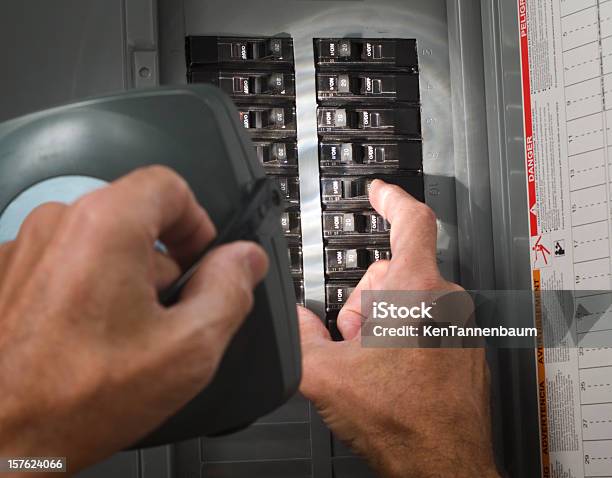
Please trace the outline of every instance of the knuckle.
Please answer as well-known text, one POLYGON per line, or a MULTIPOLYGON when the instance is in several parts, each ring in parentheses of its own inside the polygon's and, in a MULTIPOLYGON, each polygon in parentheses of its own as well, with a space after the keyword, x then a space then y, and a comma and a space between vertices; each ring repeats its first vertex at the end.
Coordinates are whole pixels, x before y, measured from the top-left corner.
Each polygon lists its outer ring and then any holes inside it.
POLYGON ((448 281, 444 281, 445 287, 445 289, 449 290, 451 292, 465 292, 464 288, 458 284, 451 282, 448 281))
POLYGON ((436 271, 432 271, 432 272, 424 274, 419 280, 419 286, 424 290, 439 291, 446 290, 446 286, 445 282, 436 271))
POLYGON ((65 204, 58 202, 47 202, 37 207, 33 210, 31 214, 45 216, 56 214, 63 212, 67 207, 65 204))
POLYGON ((437 217, 433 209, 428 206, 424 203, 418 203, 415 207, 414 215, 419 221, 424 223, 435 224, 437 220, 437 217))
POLYGON ((171 198, 173 204, 176 208, 180 208, 187 203, 194 196, 187 181, 175 171, 168 167, 161 165, 153 165, 143 169, 142 173, 146 178, 146 183, 151 189, 163 192, 162 196, 166 198, 171 198))
POLYGON ((49 223, 57 221, 59 216, 67 207, 66 205, 55 202, 48 202, 37 207, 28 215, 23 224, 21 230, 27 234, 34 234, 48 229, 49 223))
POLYGON ((117 217, 117 211, 112 208, 106 201, 107 196, 102 192, 98 193, 94 192, 82 198, 72 205, 66 215, 66 219, 63 223, 63 235, 67 238, 73 238, 77 236, 81 238, 80 247, 84 247, 85 249, 98 251, 107 244, 111 244, 113 239, 121 232, 121 227, 120 222, 117 217))
POLYGON ((8 255, 14 247, 15 243, 15 241, 13 240, 0 244, 0 259, 1 259, 3 255, 8 255))
POLYGON ((385 184, 384 187, 379 190, 379 197, 382 202, 383 208, 388 209, 396 208, 404 203, 408 199, 406 194, 399 186, 390 184, 385 184))
POLYGON ((99 231, 111 216, 104 213, 103 208, 102 198, 100 194, 96 193, 91 193, 78 200, 70 209, 69 215, 70 221, 69 220, 70 225, 75 225, 81 230, 86 230, 93 228, 99 231))
POLYGON ((390 261, 387 259, 381 259, 377 261, 372 263, 368 268, 368 272, 376 273, 381 272, 387 269, 389 265, 390 261))
POLYGON ((367 273, 375 280, 381 279, 383 275, 387 272, 389 267, 390 261, 386 259, 382 259, 372 263, 368 268, 367 273))
POLYGON ((175 193, 188 194, 189 190, 189 187, 185 179, 169 167, 161 165, 153 165, 143 169, 142 172, 153 180, 163 185, 167 188, 174 191, 175 193))
POLYGON ((388 193, 393 196, 394 201, 395 200, 401 200, 407 198, 407 194, 406 191, 399 186, 394 184, 387 184, 386 186, 388 189, 388 193))
POLYGON ((410 205, 414 200, 408 192, 398 185, 392 184, 388 184, 384 187, 386 188, 385 195, 386 202, 390 203, 391 207, 401 207, 406 205, 410 205))
POLYGON ((152 176, 164 178, 168 177, 179 176, 176 172, 167 166, 158 164, 154 164, 156 165, 147 166, 140 169, 139 172, 142 174, 147 174, 152 176))

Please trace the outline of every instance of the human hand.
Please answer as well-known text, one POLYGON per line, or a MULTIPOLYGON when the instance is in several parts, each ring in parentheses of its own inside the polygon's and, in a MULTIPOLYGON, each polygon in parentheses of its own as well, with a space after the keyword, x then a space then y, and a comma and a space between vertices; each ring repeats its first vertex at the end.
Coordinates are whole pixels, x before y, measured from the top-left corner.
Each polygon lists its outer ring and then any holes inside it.
POLYGON ((227 345, 253 305, 253 289, 267 272, 266 253, 255 243, 237 242, 216 248, 207 255, 175 306, 164 309, 157 300, 158 291, 170 285, 216 235, 213 223, 195 199, 184 180, 163 167, 151 167, 134 172, 107 187, 88 194, 70 206, 51 202, 38 208, 26 219, 16 240, 0 247, 0 456, 67 456, 70 474, 134 443, 183 406, 210 382, 227 345), (159 238, 170 252, 166 255, 154 250, 153 243, 159 238), (223 281, 217 280, 222 269, 223 281))
POLYGON ((376 472, 385 477, 450 477, 497 476, 492 453, 489 407, 489 377, 483 349, 387 349, 362 347, 360 333, 362 321, 366 319, 361 310, 361 293, 366 290, 459 292, 462 288, 446 281, 440 275, 436 260, 436 220, 432 211, 399 188, 377 180, 371 185, 370 198, 372 206, 391 223, 392 260, 373 263, 348 299, 338 317, 338 327, 345 341, 333 342, 319 318, 306 309, 300 308, 300 325, 302 341, 303 369, 302 393, 315 404, 325 422, 337 436, 359 454, 364 456, 376 472))

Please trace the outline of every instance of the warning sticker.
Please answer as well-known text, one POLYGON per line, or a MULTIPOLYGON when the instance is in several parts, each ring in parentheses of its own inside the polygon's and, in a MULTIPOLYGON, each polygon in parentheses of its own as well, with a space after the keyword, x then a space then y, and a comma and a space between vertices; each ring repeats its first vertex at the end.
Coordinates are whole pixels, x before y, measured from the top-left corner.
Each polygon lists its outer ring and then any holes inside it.
POLYGON ((611 250, 612 126, 612 0, 518 0, 525 139, 525 164, 527 175, 532 278, 535 301, 536 326, 541 328, 542 307, 540 290, 578 290, 575 319, 572 324, 574 341, 563 342, 563 347, 549 349, 541 338, 536 351, 542 464, 542 476, 576 478, 612 476, 612 346, 585 345, 607 343, 612 335, 612 310, 599 307, 598 303, 610 305, 612 284, 611 250))
POLYGON ((553 248, 549 234, 541 234, 536 236, 531 236, 531 246, 532 268, 539 269, 543 267, 548 267, 552 262, 552 252, 553 248))

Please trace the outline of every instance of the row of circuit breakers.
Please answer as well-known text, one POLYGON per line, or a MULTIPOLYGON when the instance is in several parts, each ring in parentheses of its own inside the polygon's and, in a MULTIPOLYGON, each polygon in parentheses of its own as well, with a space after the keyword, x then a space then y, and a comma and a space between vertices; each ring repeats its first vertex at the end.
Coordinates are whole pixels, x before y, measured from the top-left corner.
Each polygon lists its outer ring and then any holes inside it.
MULTIPOLYGON (((423 187, 418 64, 415 40, 399 39, 325 38, 314 40, 318 110, 319 157, 326 279, 327 325, 337 338, 336 319, 339 310, 370 264, 390 257, 389 224, 372 209, 368 200, 369 185, 375 177, 399 185, 422 201, 423 187)), ((289 255, 298 301, 303 304, 304 298, 298 165, 296 131, 295 85, 293 42, 290 38, 251 38, 191 36, 186 39, 188 81, 192 83, 211 83, 217 85, 232 97, 238 107, 241 123, 251 133, 258 157, 271 177, 275 179, 286 200, 286 210, 282 219, 282 225, 289 243, 289 255)))

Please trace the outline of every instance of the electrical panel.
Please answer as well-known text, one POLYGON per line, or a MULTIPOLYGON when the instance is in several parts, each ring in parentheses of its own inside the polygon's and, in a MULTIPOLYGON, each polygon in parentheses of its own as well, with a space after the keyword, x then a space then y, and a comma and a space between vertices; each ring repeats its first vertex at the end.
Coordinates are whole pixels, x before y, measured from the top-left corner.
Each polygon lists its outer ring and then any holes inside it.
MULTIPOLYGON (((309 189, 309 200, 320 202, 320 250, 316 251, 323 259, 325 322, 334 340, 342 340, 337 324, 338 313, 370 265, 379 260, 390 260, 390 224, 370 207, 368 195, 372 181, 377 178, 398 185, 421 201, 424 199, 419 72, 415 39, 314 38, 311 80, 316 88, 316 108, 311 119, 317 142, 310 158, 315 169, 306 169, 318 176, 318 187, 309 189), (310 189, 318 191, 312 199, 310 189)), ((186 39, 187 80, 192 83, 206 82, 219 86, 234 100, 238 110, 238 119, 253 139, 256 154, 267 173, 276 183, 287 207, 280 222, 288 241, 288 255, 298 303, 306 303, 303 233, 306 227, 312 235, 312 223, 302 224, 300 171, 302 166, 298 153, 297 123, 300 85, 296 80, 294 46, 291 38, 188 36, 186 39)), ((244 460, 253 476, 268 476, 270 470, 265 467, 283 467, 287 476, 310 476, 309 470, 298 471, 296 460, 310 452, 303 445, 323 439, 325 432, 310 429, 308 436, 300 436, 299 447, 285 456, 264 453, 254 462, 255 457, 245 450, 232 458, 244 460)), ((232 476, 236 470, 218 461, 236 445, 236 440, 252 443, 253 433, 249 428, 234 438, 203 441, 204 476, 232 476), (222 455, 211 454, 211 445, 222 455)), ((369 477, 366 467, 333 439, 329 450, 337 476, 369 477), (342 471, 343 464, 350 464, 350 469, 342 471)), ((269 425, 257 423, 258 431, 277 444, 276 435, 283 430, 295 438, 291 427, 298 426, 281 420, 274 429, 264 430, 269 425)), ((294 403, 298 410, 306 404, 294 403)))
POLYGON ((368 196, 371 183, 376 178, 398 185, 418 199, 424 201, 419 82, 416 40, 405 39, 325 38, 314 40, 318 110, 317 121, 319 140, 319 157, 326 285, 326 323, 333 339, 342 339, 337 327, 337 316, 346 299, 371 264, 377 261, 390 259, 389 224, 370 207, 368 196))
MULTIPOLYGON (((376 177, 398 185, 420 200, 424 200, 418 59, 415 39, 353 38, 314 38, 315 79, 318 108, 316 118, 319 141, 319 157, 322 222, 326 287, 335 288, 336 281, 360 279, 372 262, 390 257, 389 224, 371 209, 368 198, 370 184, 376 177)), ((304 304, 303 258, 301 241, 300 186, 298 171, 296 108, 296 91, 293 40, 289 38, 188 36, 186 40, 187 78, 192 83, 206 82, 220 86, 236 103, 240 122, 253 138, 257 156, 280 190, 287 206, 281 222, 289 244, 289 260, 294 277, 298 302, 304 304)), ((333 328, 338 310, 328 303, 326 323, 333 328)))
MULTIPOLYGON (((257 157, 268 173, 277 177, 289 203, 280 222, 289 240, 288 254, 297 299, 325 319, 333 337, 340 338, 336 320, 338 312, 360 280, 367 263, 388 253, 388 227, 366 203, 369 178, 402 178, 402 186, 428 203, 438 217, 437 259, 442 276, 469 289, 527 289, 531 288, 529 233, 526 222, 524 122, 518 105, 522 105, 519 3, 496 0, 381 0, 374 2, 333 2, 293 0, 243 1, 207 0, 203 2, 172 0, 58 2, 13 2, 0 19, 7 41, 3 42, 7 66, 0 80, 4 91, 24 91, 24 95, 7 95, 1 113, 5 119, 72 100, 128 88, 203 82, 216 84, 235 100, 241 111, 239 118, 254 140, 257 157), (83 62, 79 49, 85 42, 96 55, 95 61, 83 62), (45 63, 45 88, 39 88, 40 65, 45 63), (301 177, 297 198, 292 178, 301 177), (82 18, 97 18, 84 29, 82 18)), ((122 454, 78 475, 84 477, 114 476, 147 478, 172 476, 282 478, 367 478, 374 476, 335 439, 303 397, 294 397, 288 404, 250 428, 226 437, 194 440, 162 448, 122 454)), ((532 350, 492 352, 493 430, 500 466, 509 465, 511 476, 536 476, 539 469, 538 394, 532 350)), ((575 13, 581 18, 597 6, 575 13)), ((597 33, 597 17, 589 29, 597 33)))
MULTIPOLYGON (((390 259, 390 224, 370 207, 368 195, 371 183, 376 178, 398 185, 420 200, 424 200, 423 156, 418 64, 415 39, 315 38, 311 80, 315 83, 317 108, 310 125, 316 132, 314 172, 319 171, 316 201, 320 202, 322 240, 319 252, 324 265, 326 326, 335 340, 342 340, 337 324, 338 312, 369 266, 376 261, 390 259)), ((238 119, 253 139, 256 155, 281 192, 286 208, 280 222, 289 244, 288 255, 298 303, 305 304, 304 253, 302 233, 311 223, 302 224, 301 203, 300 163, 297 133, 297 93, 300 87, 296 80, 293 40, 289 38, 198 36, 186 36, 187 80, 192 83, 210 83, 222 88, 234 101, 238 110, 238 119)), ((284 457, 263 454, 256 465, 248 453, 235 456, 248 462, 254 476, 267 476, 268 459, 281 460, 287 476, 300 476, 295 460, 309 451, 301 448, 284 457)), ((366 467, 332 439, 331 454, 337 476, 369 476, 366 467), (351 465, 342 473, 342 464, 351 465)), ((226 454, 225 439, 217 442, 207 441, 202 451, 204 476, 233 472, 209 451, 212 444, 226 454)), ((251 443, 253 431, 245 430, 226 442, 230 448, 239 438, 251 443)), ((309 430, 310 441, 322 439, 325 432, 309 430)), ((279 430, 295 426, 281 420, 274 429, 279 430)), ((291 405, 300 410, 305 404, 298 401, 291 405)), ((258 423, 259 431, 270 425, 258 423)), ((271 428, 268 437, 276 442, 271 428)))
POLYGON ((187 78, 190 83, 209 83, 218 86, 233 99, 237 107, 239 121, 252 137, 257 156, 267 173, 277 185, 285 202, 285 211, 281 218, 281 225, 289 245, 288 254, 298 303, 304 306, 304 293, 299 181, 296 128, 295 81, 293 42, 291 38, 261 38, 206 36, 188 36, 186 42, 187 78))

